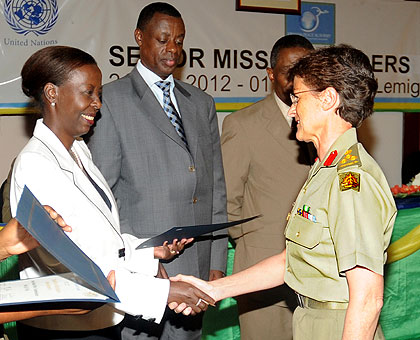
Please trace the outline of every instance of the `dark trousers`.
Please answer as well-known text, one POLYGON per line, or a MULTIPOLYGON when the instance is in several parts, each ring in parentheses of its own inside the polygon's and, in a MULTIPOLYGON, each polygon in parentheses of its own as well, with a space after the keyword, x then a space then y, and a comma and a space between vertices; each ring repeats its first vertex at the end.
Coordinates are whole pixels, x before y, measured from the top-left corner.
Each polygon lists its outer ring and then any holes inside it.
POLYGON ((193 316, 186 316, 181 313, 177 314, 168 308, 166 308, 165 314, 162 320, 159 324, 142 319, 138 319, 126 314, 125 318, 120 324, 122 331, 122 340, 193 340, 197 340, 201 339, 201 333, 203 313, 193 316))
POLYGON ((121 332, 119 326, 115 326, 103 329, 90 331, 59 331, 42 329, 29 326, 19 322, 18 321, 17 326, 18 336, 19 340, 33 340, 37 339, 41 340, 121 340, 121 332))

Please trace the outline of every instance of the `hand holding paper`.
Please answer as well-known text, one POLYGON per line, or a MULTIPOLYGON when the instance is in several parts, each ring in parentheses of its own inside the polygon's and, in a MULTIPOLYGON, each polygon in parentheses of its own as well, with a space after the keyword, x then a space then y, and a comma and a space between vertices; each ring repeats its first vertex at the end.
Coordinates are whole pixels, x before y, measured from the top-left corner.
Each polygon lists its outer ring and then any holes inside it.
POLYGON ((176 256, 180 254, 186 245, 190 243, 195 239, 193 238, 184 238, 180 240, 182 241, 178 241, 178 239, 174 239, 171 244, 167 241, 163 242, 163 246, 160 246, 154 247, 154 257, 157 259, 169 260, 176 256))
POLYGON ((262 215, 258 215, 252 217, 236 221, 230 222, 203 225, 185 226, 176 226, 161 234, 151 238, 144 242, 139 245, 136 249, 141 249, 143 248, 160 246, 166 242, 172 243, 174 240, 195 238, 202 235, 207 234, 220 230, 228 228, 236 225, 245 223, 250 221, 261 216, 262 215))
MULTIPOLYGON (((15 255, 21 254, 30 250, 40 245, 37 240, 31 236, 17 220, 13 218, 7 224, 0 232, 0 259, 4 259, 10 256, 15 255)), ((67 225, 61 216, 53 209, 49 206, 44 206, 45 210, 49 213, 50 217, 65 231, 71 231, 71 227, 67 225)))

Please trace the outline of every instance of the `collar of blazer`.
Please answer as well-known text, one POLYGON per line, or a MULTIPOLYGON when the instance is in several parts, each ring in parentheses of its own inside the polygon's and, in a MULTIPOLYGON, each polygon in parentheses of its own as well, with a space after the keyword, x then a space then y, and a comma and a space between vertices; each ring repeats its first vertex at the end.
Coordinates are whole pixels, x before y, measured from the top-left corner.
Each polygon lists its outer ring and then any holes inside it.
MULTIPOLYGON (((185 145, 176 132, 173 126, 152 91, 135 68, 129 75, 131 79, 133 87, 138 95, 138 98, 133 98, 134 104, 136 107, 141 108, 141 113, 145 115, 157 128, 187 152, 185 145)), ((197 143, 198 139, 197 128, 197 107, 194 101, 193 101, 191 93, 184 88, 181 82, 175 79, 174 95, 175 95, 180 112, 184 128, 187 138, 191 154, 194 156, 197 150, 197 143)))
POLYGON ((274 93, 270 94, 263 101, 262 113, 262 117, 263 123, 265 127, 273 137, 277 141, 281 144, 284 144, 285 136, 287 137, 291 134, 291 129, 279 108, 274 97, 274 93))
POLYGON ((83 140, 75 140, 73 146, 81 160, 84 167, 91 177, 105 193, 111 202, 112 206, 112 213, 103 199, 91 183, 85 174, 84 174, 70 155, 68 151, 54 133, 44 124, 42 119, 37 121, 33 135, 46 147, 57 162, 60 168, 71 176, 74 184, 93 205, 104 215, 111 225, 118 233, 120 232, 118 209, 114 197, 107 184, 103 176, 93 163, 90 152, 83 140))

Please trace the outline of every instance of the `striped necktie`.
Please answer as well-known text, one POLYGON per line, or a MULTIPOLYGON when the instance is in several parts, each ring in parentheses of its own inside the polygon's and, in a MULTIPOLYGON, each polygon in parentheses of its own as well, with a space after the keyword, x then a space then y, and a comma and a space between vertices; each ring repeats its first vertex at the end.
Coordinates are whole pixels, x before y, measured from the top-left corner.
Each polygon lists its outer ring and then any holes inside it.
POLYGON ((185 132, 181 118, 175 108, 171 100, 170 95, 170 82, 166 81, 159 81, 155 84, 163 91, 163 108, 168 117, 170 121, 174 127, 177 133, 188 149, 188 144, 185 132))

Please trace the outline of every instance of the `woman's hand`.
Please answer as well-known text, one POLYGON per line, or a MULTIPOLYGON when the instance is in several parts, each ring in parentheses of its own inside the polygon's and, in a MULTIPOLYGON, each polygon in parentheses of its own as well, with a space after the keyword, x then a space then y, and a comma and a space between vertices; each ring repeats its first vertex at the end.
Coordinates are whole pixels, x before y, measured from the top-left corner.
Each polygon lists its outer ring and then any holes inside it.
POLYGON ((215 298, 215 289, 211 283, 204 281, 193 276, 188 276, 179 274, 176 276, 170 278, 171 283, 171 287, 177 282, 182 282, 187 283, 198 289, 198 291, 207 295, 203 296, 198 297, 200 298, 193 299, 194 304, 189 304, 183 299, 179 300, 171 299, 168 300, 168 307, 173 310, 177 313, 181 313, 181 312, 185 315, 194 315, 200 312, 200 310, 205 311, 209 305, 213 306, 217 300, 215 298))
MULTIPOLYGON (((7 224, 0 232, 0 259, 4 259, 10 256, 15 255, 21 254, 30 250, 31 250, 39 245, 38 241, 31 236, 17 220, 14 218, 7 223, 7 224)), ((53 209, 49 206, 44 206, 44 207, 50 215, 61 228, 65 231, 71 231, 71 227, 67 225, 61 216, 53 209)))
POLYGON ((202 280, 196 277, 188 275, 179 274, 173 277, 169 277, 172 282, 179 282, 179 281, 188 283, 198 288, 207 294, 211 297, 217 302, 218 301, 217 296, 216 290, 212 283, 207 281, 202 280))
POLYGON ((154 249, 154 256, 156 259, 169 260, 178 255, 182 252, 185 246, 186 245, 190 243, 195 239, 192 238, 188 238, 190 239, 183 239, 179 241, 175 238, 171 244, 170 245, 167 241, 162 245, 164 246, 156 247, 154 249))

